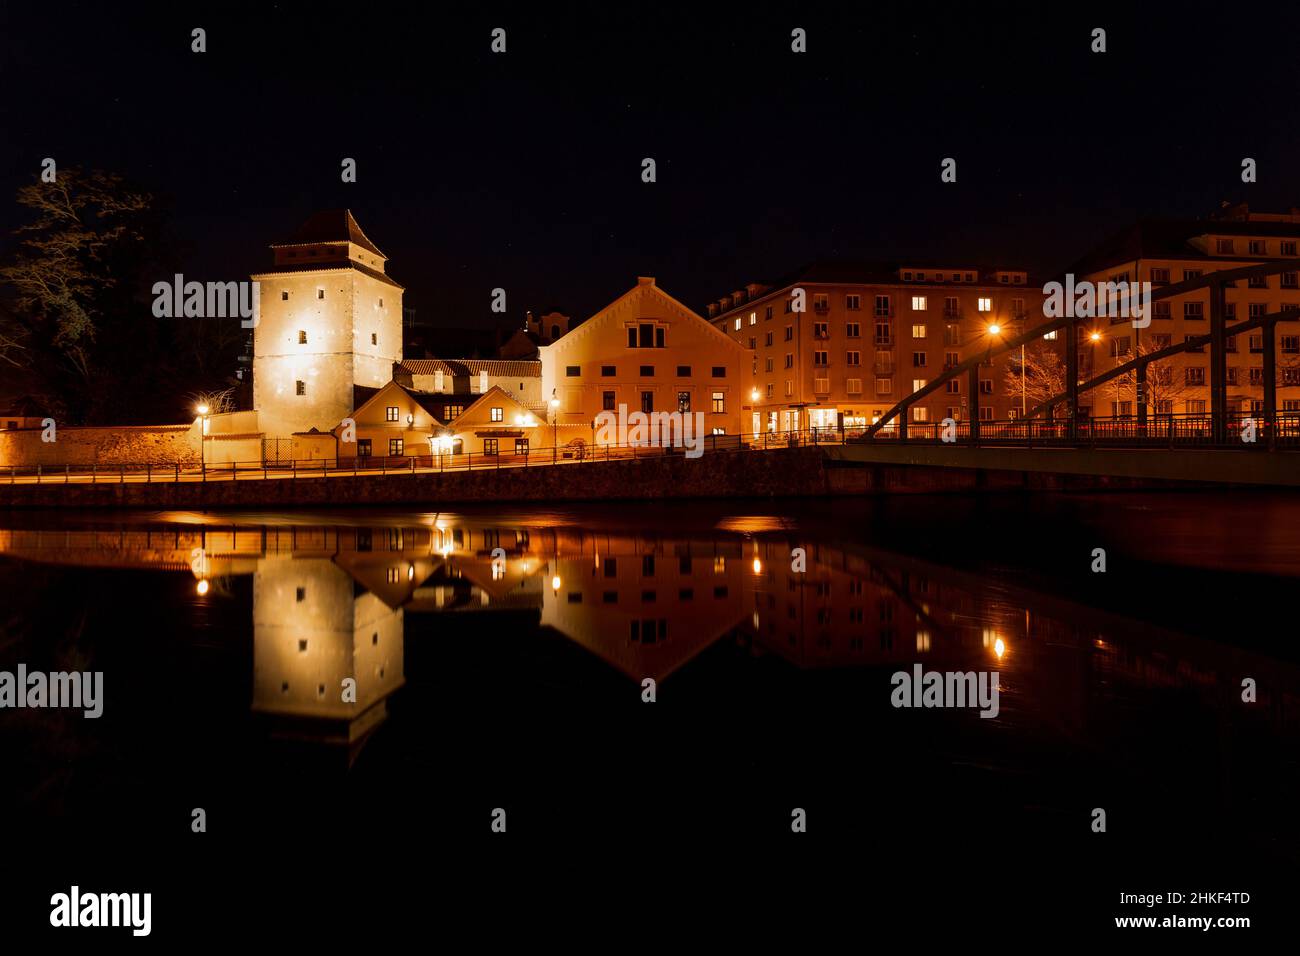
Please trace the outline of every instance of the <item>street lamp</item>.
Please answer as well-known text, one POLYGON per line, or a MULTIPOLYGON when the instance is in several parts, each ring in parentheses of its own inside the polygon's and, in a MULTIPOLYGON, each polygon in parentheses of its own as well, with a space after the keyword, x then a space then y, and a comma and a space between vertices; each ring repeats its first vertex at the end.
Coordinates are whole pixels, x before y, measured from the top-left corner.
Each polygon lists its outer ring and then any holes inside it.
POLYGON ((555 390, 553 387, 552 397, 550 400, 549 405, 553 429, 553 464, 558 460, 558 410, 560 403, 559 399, 555 395, 555 390))
POLYGON ((201 420, 200 446, 201 452, 201 468, 202 474, 205 478, 206 472, 206 460, 205 451, 207 424, 210 408, 206 401, 196 406, 196 410, 201 420))

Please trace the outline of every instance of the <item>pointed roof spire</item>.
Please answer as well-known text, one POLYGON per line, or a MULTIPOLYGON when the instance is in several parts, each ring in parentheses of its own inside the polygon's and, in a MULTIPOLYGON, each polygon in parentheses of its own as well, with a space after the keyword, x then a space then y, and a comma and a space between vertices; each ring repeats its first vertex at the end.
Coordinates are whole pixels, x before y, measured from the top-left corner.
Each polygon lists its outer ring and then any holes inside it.
POLYGON ((272 248, 283 246, 341 242, 351 242, 382 258, 387 258, 364 233, 348 209, 336 209, 316 212, 311 216, 285 241, 272 244, 272 248))

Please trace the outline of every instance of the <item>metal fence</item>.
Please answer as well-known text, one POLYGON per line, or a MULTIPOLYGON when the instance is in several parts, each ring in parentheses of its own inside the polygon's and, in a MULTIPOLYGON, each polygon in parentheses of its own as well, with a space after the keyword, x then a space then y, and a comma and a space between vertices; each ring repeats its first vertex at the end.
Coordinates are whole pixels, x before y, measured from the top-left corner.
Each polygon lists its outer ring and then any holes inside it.
MULTIPOLYGON (((584 463, 674 456, 691 458, 693 453, 681 446, 627 444, 562 446, 493 454, 475 453, 285 461, 256 461, 198 465, 136 464, 40 466, 7 466, 0 469, 0 480, 12 484, 205 482, 319 478, 340 476, 420 474, 580 465, 584 463)), ((1154 416, 1145 423, 1126 417, 1080 420, 1076 436, 1069 436, 1066 422, 1035 419, 980 421, 977 437, 972 437, 970 422, 909 422, 907 443, 1041 447, 1215 447, 1262 451, 1271 445, 1284 449, 1300 449, 1300 413, 1279 414, 1273 425, 1246 415, 1232 420, 1233 441, 1215 443, 1211 418, 1197 415, 1154 416), (1253 426, 1255 442, 1243 440, 1253 426)), ((750 453, 792 448, 864 443, 890 443, 900 440, 896 427, 888 426, 869 439, 863 429, 820 429, 703 436, 702 455, 750 453)))

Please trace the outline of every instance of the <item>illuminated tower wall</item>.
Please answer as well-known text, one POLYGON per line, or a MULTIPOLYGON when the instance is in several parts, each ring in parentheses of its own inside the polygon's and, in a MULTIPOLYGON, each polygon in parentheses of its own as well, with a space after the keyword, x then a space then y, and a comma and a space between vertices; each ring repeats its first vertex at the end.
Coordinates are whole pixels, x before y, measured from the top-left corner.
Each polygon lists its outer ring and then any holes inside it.
POLYGON ((392 364, 402 358, 402 289, 385 274, 386 257, 366 238, 347 210, 315 214, 289 241, 272 245, 276 264, 272 271, 251 276, 260 284, 260 317, 254 331, 253 389, 260 430, 269 438, 286 438, 296 432, 331 430, 356 407, 355 387, 379 388, 392 378, 392 364))

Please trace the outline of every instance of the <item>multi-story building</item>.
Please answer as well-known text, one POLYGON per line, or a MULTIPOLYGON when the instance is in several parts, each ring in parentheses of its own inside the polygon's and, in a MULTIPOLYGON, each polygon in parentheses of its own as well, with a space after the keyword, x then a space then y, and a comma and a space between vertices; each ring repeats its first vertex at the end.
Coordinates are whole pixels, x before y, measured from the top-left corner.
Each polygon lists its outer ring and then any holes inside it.
MULTIPOLYGON (((1276 323, 1277 410, 1300 413, 1300 208, 1284 214, 1253 213, 1243 204, 1207 220, 1143 220, 1098 246, 1071 269, 1077 281, 1151 282, 1153 290, 1210 273, 1267 260, 1296 258, 1295 270, 1235 283, 1226 290, 1226 324, 1252 316, 1296 308, 1296 319, 1276 323)), ((1149 327, 1137 329, 1128 318, 1101 318, 1081 337, 1081 375, 1104 371, 1110 362, 1125 363, 1141 352, 1154 351, 1209 332, 1209 290, 1204 289, 1154 303, 1149 327)), ((1147 407, 1152 414, 1208 414, 1210 409, 1208 348, 1159 360, 1156 368, 1148 372, 1147 407)), ((1255 328, 1244 341, 1227 336, 1227 381, 1229 412, 1249 415, 1263 411, 1263 331, 1255 328)), ((1080 396, 1080 406, 1098 416, 1135 414, 1133 383, 1116 380, 1080 396)))
POLYGON ((566 443, 565 428, 578 439, 601 440, 592 425, 602 411, 617 415, 621 405, 629 412, 702 413, 705 433, 735 435, 743 429, 742 406, 748 400, 749 355, 745 348, 710 325, 705 319, 660 289, 652 277, 639 277, 635 287, 550 345, 540 346, 542 400, 554 407, 553 421, 561 430, 557 444, 566 443))
MULTIPOLYGON (((988 349, 998 338, 1012 337, 1042 321, 1043 293, 1024 270, 979 268, 958 263, 924 264, 911 261, 898 264, 816 262, 769 285, 753 283, 707 306, 708 316, 715 327, 752 352, 749 389, 751 405, 744 430, 751 433, 863 428, 881 417, 889 408, 954 365, 988 349)), ((1007 387, 1008 356, 999 356, 980 372, 980 418, 1010 419, 1036 403, 1023 391, 1007 387)), ((911 408, 914 423, 967 418, 969 382, 962 378, 911 408)))
POLYGON ((348 210, 335 210, 313 214, 287 241, 272 244, 274 269, 250 277, 260 284, 260 315, 254 330, 253 399, 262 432, 270 438, 284 438, 313 429, 328 431, 392 377, 392 365, 402 358, 402 287, 385 274, 386 257, 364 234, 348 210))

